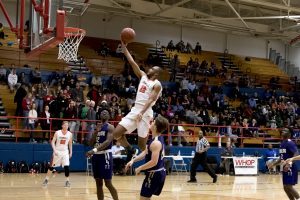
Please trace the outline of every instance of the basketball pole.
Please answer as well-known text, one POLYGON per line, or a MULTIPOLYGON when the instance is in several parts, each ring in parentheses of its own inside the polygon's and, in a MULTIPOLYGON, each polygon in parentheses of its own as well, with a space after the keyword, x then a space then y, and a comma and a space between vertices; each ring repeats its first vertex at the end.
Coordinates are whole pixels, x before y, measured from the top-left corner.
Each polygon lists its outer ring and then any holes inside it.
POLYGON ((11 31, 17 33, 18 31, 16 27, 14 27, 6 10, 2 1, 3 0, 0 0, 0 7, 8 23, 10 27, 11 31))
POLYGON ((23 38, 24 30, 24 26, 25 10, 25 0, 21 0, 21 5, 20 18, 20 22, 19 37, 20 41, 19 42, 19 47, 21 50, 24 46, 23 42, 24 36, 23 38))

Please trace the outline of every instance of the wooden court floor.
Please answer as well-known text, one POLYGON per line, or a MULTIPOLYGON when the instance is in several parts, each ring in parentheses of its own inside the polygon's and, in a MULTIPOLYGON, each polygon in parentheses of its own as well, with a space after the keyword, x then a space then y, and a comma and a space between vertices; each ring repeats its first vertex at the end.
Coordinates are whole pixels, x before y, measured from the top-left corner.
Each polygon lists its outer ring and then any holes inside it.
MULTIPOLYGON (((283 200, 288 199, 284 193, 281 182, 281 175, 268 175, 262 174, 258 176, 219 176, 216 184, 212 184, 212 179, 205 173, 197 173, 198 183, 185 183, 188 179, 188 174, 184 174, 178 175, 174 174, 167 176, 166 182, 162 194, 158 197, 154 197, 151 199, 170 200, 197 200, 201 199, 206 200, 239 200, 243 199, 248 200, 263 200, 270 199, 283 200)), ((63 173, 59 174, 54 174, 49 181, 49 184, 45 189, 41 184, 44 178, 45 174, 0 174, 0 200, 63 200, 97 200, 94 179, 84 173, 71 173, 70 178, 71 184, 71 188, 64 188, 65 179, 63 173)), ((138 199, 141 185, 144 175, 137 176, 113 176, 113 183, 118 191, 120 200, 133 200, 138 199)), ((107 189, 105 189, 105 200, 112 199, 107 189)), ((300 185, 295 187, 300 191, 300 185)))

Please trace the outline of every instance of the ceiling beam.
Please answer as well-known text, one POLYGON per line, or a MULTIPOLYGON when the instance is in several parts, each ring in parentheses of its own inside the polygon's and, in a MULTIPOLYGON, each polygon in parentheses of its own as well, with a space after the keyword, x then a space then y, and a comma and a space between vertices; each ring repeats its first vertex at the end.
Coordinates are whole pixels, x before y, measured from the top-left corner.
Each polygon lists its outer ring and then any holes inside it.
POLYGON ((115 5, 124 10, 128 13, 135 15, 136 14, 127 8, 121 5, 117 2, 114 0, 108 0, 111 2, 115 5))
POLYGON ((157 12, 151 15, 155 16, 161 14, 166 11, 171 9, 182 5, 192 0, 183 0, 181 1, 176 3, 168 7, 157 12))
POLYGON ((242 22, 245 26, 245 27, 250 28, 248 25, 240 15, 235 9, 231 3, 230 4, 229 0, 225 0, 228 5, 237 16, 242 22))
POLYGON ((288 6, 280 4, 268 2, 261 1, 255 0, 239 0, 239 2, 241 2, 257 5, 263 6, 271 8, 274 8, 279 10, 283 10, 287 11, 300 13, 300 8, 296 7, 288 6))
MULTIPOLYGON (((289 20, 296 19, 294 20, 299 19, 300 19, 300 15, 295 15, 289 16, 285 15, 287 16, 269 16, 253 17, 242 17, 242 19, 247 20, 258 20, 275 19, 291 19, 289 20)), ((240 19, 237 17, 210 17, 206 18, 195 18, 196 20, 201 21, 206 21, 221 20, 225 20, 223 21, 229 20, 233 20, 240 19)))

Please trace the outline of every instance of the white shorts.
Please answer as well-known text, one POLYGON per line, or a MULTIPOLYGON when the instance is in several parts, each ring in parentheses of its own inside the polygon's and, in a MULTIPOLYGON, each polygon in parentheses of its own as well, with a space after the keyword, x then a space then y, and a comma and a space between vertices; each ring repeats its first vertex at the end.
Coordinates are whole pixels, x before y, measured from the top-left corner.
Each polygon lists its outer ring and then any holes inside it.
POLYGON ((136 119, 137 119, 137 116, 140 112, 142 110, 135 107, 133 107, 129 113, 124 117, 122 119, 119 125, 123 126, 127 131, 128 133, 132 133, 135 129, 137 129, 138 135, 139 137, 146 138, 148 135, 151 121, 153 120, 153 115, 152 117, 150 113, 145 113, 143 116, 142 120, 138 122, 136 119))
POLYGON ((69 151, 56 151, 58 152, 57 154, 59 155, 55 155, 53 152, 52 163, 52 167, 58 167, 63 166, 61 167, 68 166, 70 165, 69 156, 69 151))

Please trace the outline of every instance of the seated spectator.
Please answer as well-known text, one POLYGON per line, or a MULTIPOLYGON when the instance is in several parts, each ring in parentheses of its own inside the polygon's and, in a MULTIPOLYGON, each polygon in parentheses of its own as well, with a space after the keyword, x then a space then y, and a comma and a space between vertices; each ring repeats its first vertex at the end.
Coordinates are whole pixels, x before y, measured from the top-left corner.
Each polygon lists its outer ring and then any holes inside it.
POLYGON ((105 42, 102 42, 102 43, 98 51, 98 55, 100 55, 104 57, 108 56, 110 54, 110 50, 108 46, 105 42))
POLYGON ((3 24, 1 22, 0 24, 0 39, 4 39, 5 36, 3 24))
POLYGON ((254 137, 258 137, 258 127, 259 127, 257 123, 256 119, 252 119, 252 121, 249 125, 248 128, 249 126, 249 131, 252 136, 254 137))
MULTIPOLYGON (((171 128, 171 133, 178 136, 177 137, 178 146, 182 146, 182 136, 185 132, 185 131, 184 127, 180 125, 182 123, 180 119, 179 120, 179 115, 177 114, 176 113, 170 122, 170 123, 174 125, 171 128)), ((172 138, 169 138, 170 144, 171 146, 172 142, 172 138)))
POLYGON ((276 173, 276 166, 272 167, 272 169, 269 168, 269 166, 273 164, 275 162, 277 162, 277 154, 275 150, 273 148, 272 144, 270 144, 269 143, 268 148, 265 153, 265 158, 266 166, 267 166, 270 173, 276 173))
POLYGON ((116 55, 116 57, 121 58, 125 57, 124 56, 123 50, 121 44, 118 44, 118 46, 115 51, 116 55))
POLYGON ((125 148, 122 146, 121 145, 119 141, 116 141, 116 144, 112 146, 112 147, 113 163, 114 167, 113 168, 114 174, 119 173, 117 174, 123 175, 125 172, 125 165, 126 163, 124 159, 123 160, 121 155, 125 153, 125 148))
POLYGON ((92 78, 91 83, 92 85, 96 86, 97 89, 102 89, 102 81, 101 76, 94 75, 92 78))
MULTIPOLYGON (((233 163, 233 162, 232 158, 222 158, 221 162, 220 167, 221 168, 225 169, 225 174, 228 175, 230 174, 230 167, 233 163)), ((234 156, 234 152, 231 144, 228 140, 228 142, 226 142, 226 146, 223 150, 222 154, 220 155, 223 157, 230 157, 234 156)))
POLYGON ((7 78, 9 88, 11 92, 12 94, 16 88, 17 90, 21 84, 19 83, 18 82, 18 77, 16 73, 16 70, 14 69, 12 69, 10 74, 8 76, 8 80, 7 78))
POLYGON ((60 75, 56 72, 58 71, 53 71, 49 77, 49 82, 48 80, 50 87, 56 86, 60 79, 60 75))
POLYGON ((32 71, 31 72, 31 78, 32 84, 37 84, 41 83, 41 76, 42 78, 41 73, 37 67, 32 71))

